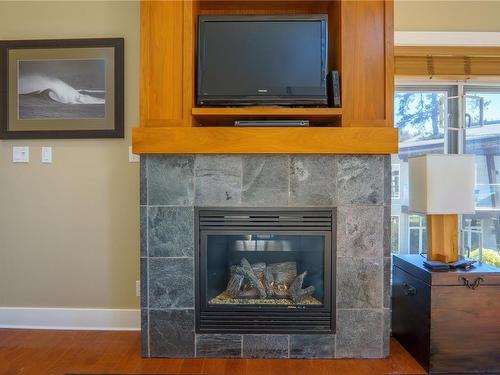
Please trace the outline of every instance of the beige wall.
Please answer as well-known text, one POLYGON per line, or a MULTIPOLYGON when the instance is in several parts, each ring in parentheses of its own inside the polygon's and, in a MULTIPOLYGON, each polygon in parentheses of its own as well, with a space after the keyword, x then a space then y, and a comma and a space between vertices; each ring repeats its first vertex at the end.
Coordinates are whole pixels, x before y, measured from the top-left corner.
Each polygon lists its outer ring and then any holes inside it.
POLYGON ((136 308, 140 305, 135 293, 135 281, 139 276, 139 246, 138 163, 128 163, 128 146, 130 142, 130 129, 138 125, 139 65, 139 7, 137 2, 0 2, 0 39, 78 38, 83 37, 125 37, 125 116, 126 138, 114 140, 93 140, 0 141, 0 306, 73 307, 136 308), (12 163, 12 145, 30 145, 30 163, 26 165, 12 163), (53 146, 53 164, 40 164, 41 145, 53 146))
POLYGON ((500 31, 500 1, 487 1, 483 0, 463 1, 435 1, 423 0, 417 1, 395 0, 395 30, 400 31, 466 31, 489 32, 500 31))
MULTIPOLYGON (((135 281, 138 277, 139 262, 138 165, 129 163, 127 156, 130 139, 130 128, 138 124, 139 7, 137 2, 0 2, 0 39, 63 38, 86 37, 125 37, 125 108, 126 140, 86 140, 0 141, 0 306, 73 307, 133 308, 139 305, 135 292, 135 281), (11 163, 13 145, 30 145, 30 163, 26 165, 11 163), (53 146, 54 164, 45 165, 40 164, 40 150, 42 145, 53 146)), ((500 31, 500 2, 472 1, 398 1, 395 5, 395 30, 418 31, 500 31)))

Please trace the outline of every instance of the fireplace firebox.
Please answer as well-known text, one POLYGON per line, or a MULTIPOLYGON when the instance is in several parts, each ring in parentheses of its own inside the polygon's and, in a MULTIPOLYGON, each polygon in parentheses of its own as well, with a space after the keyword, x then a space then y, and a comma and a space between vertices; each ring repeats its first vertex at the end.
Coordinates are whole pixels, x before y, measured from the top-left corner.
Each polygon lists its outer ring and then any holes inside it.
POLYGON ((334 235, 335 209, 241 208, 211 208, 195 210, 196 242, 196 332, 202 333, 334 333, 335 277, 335 240, 334 235))

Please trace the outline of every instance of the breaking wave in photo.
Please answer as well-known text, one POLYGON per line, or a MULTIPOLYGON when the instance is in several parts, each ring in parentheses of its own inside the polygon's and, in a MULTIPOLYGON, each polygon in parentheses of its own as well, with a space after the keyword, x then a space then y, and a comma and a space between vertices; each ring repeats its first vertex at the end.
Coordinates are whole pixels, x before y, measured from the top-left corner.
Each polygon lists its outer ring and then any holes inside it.
POLYGON ((105 118, 105 90, 87 89, 77 89, 60 79, 52 77, 36 74, 38 75, 30 75, 20 76, 18 82, 19 112, 18 110, 19 119, 80 119, 105 118))
POLYGON ((56 78, 37 75, 28 76, 20 77, 18 87, 18 93, 21 95, 37 95, 64 104, 105 104, 105 99, 98 96, 103 96, 105 90, 78 90, 61 80, 56 78))

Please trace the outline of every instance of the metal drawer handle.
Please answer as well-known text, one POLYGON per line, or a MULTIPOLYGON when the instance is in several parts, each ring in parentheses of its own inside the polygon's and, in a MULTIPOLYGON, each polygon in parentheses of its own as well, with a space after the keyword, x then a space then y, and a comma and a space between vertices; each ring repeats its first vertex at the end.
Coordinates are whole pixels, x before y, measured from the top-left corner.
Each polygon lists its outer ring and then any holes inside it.
POLYGON ((471 282, 465 277, 461 276, 460 278, 459 276, 459 280, 462 280, 464 286, 465 286, 470 289, 474 290, 480 286, 482 282, 486 281, 481 277, 476 278, 473 282, 471 282))
POLYGON ((416 294, 416 288, 412 286, 405 282, 403 283, 404 295, 409 296, 417 295, 416 294))

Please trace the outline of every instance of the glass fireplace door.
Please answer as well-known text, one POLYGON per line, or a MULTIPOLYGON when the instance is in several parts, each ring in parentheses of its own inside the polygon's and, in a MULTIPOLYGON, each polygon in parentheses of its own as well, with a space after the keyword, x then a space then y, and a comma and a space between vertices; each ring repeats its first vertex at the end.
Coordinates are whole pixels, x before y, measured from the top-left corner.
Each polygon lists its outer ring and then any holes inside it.
POLYGON ((207 307, 258 307, 258 306, 295 308, 316 306, 321 308, 325 303, 325 274, 330 279, 331 253, 324 250, 331 247, 331 239, 330 232, 307 231, 229 231, 201 231, 201 269, 205 287, 201 292, 207 307))
POLYGON ((312 333, 321 334, 334 332, 335 322, 335 256, 336 210, 324 208, 205 208, 195 209, 196 245, 196 320, 196 333, 312 333))

